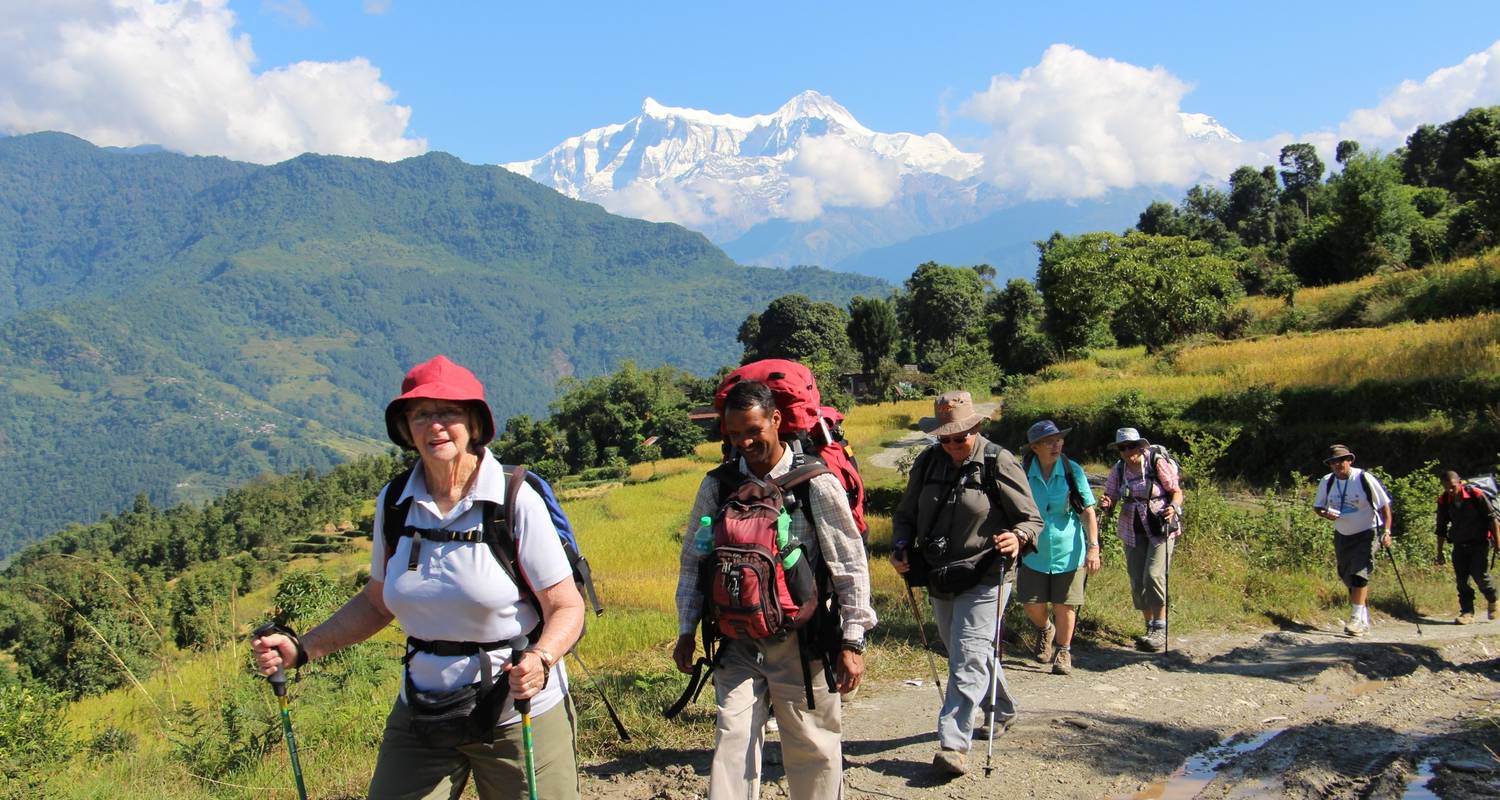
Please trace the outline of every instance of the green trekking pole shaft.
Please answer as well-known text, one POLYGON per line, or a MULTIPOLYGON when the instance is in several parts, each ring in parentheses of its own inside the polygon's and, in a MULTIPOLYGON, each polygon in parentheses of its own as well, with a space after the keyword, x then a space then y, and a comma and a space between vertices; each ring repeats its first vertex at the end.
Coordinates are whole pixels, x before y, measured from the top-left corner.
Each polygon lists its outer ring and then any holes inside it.
MULTIPOLYGON (((534 750, 532 721, 530 712, 531 706, 530 698, 513 700, 513 705, 521 717, 523 751, 528 800, 538 800, 537 783, 534 750)), ((512 664, 518 663, 529 643, 525 635, 512 640, 512 664)))
POLYGON ((533 733, 529 699, 515 700, 514 705, 521 715, 522 725, 522 738, 525 770, 527 785, 527 792, 529 800, 538 800, 534 754, 533 733))
MULTIPOLYGON (((286 684, 287 680, 284 668, 278 667, 268 680, 278 701, 284 736, 287 743, 291 764, 295 779, 299 800, 308 800, 296 742, 289 714, 289 701, 286 684)), ((273 623, 267 623, 254 631, 254 635, 258 637, 280 632, 273 623)))

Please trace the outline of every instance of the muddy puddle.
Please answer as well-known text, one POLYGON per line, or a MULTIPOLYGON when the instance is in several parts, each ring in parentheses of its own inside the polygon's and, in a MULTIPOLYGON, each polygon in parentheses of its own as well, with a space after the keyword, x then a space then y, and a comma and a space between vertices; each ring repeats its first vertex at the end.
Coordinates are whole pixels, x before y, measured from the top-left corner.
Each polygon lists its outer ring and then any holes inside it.
POLYGON ((1226 738, 1217 745, 1190 756, 1180 767, 1164 780, 1158 781, 1131 795, 1121 795, 1116 800, 1190 800, 1195 797, 1214 780, 1222 769, 1236 758, 1257 751, 1286 729, 1276 728, 1264 731, 1250 738, 1237 735, 1226 738))

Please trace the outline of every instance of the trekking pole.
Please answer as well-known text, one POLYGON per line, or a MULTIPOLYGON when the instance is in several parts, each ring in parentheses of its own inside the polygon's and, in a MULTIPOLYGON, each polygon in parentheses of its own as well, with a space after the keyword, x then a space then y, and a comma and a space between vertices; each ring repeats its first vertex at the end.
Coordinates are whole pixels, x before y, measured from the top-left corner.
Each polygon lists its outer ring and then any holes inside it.
POLYGON ((1000 579, 997 587, 995 636, 993 649, 994 661, 991 677, 990 700, 986 722, 986 728, 989 734, 988 738, 986 760, 984 768, 985 777, 989 778, 993 770, 992 761, 995 732, 994 727, 1001 665, 1000 651, 1003 634, 1004 609, 1000 603, 1005 591, 1006 572, 1008 567, 1008 560, 1002 556, 1000 563, 1000 579))
MULTIPOLYGON (((525 773, 529 800, 538 800, 534 752, 532 723, 530 711, 531 701, 527 699, 514 699, 513 705, 521 717, 525 773)), ((518 660, 517 653, 523 653, 530 643, 524 635, 512 640, 512 665, 518 660)))
POLYGON ((908 602, 918 626, 919 634, 928 663, 933 683, 939 694, 940 704, 945 701, 944 690, 935 665, 935 660, 925 633, 925 623, 917 604, 912 586, 908 582, 905 587, 908 602))
MULTIPOLYGON (((289 715, 289 700, 287 694, 285 669, 279 666, 268 679, 279 705, 284 737, 287 743, 291 764, 295 779, 299 800, 307 800, 307 796, 297 747, 289 715)), ((252 635, 258 638, 271 634, 283 632, 274 622, 268 622, 255 629, 252 635)))
POLYGON ((1392 547, 1383 548, 1387 552, 1392 568, 1402 592, 1413 612, 1414 616, 1414 622, 1419 636, 1423 635, 1420 623, 1417 619, 1420 615, 1415 604, 1407 591, 1392 552, 1392 547))
POLYGON ((1169 534, 1164 541, 1165 556, 1163 602, 1164 620, 1164 644, 1163 655, 1170 654, 1170 576, 1172 552, 1172 542, 1169 534))
POLYGON ((600 696, 613 723, 616 728, 622 742, 626 743, 630 742, 631 738, 604 690, 602 683, 596 680, 593 674, 576 649, 570 653, 578 663, 587 679, 600 696))

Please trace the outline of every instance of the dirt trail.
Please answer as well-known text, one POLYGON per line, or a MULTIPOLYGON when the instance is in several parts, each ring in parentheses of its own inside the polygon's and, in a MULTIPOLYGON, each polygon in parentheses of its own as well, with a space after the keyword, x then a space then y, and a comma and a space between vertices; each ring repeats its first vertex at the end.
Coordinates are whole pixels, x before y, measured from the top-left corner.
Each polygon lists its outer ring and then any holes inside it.
MULTIPOLYGON (((931 686, 898 682, 866 686, 845 709, 846 787, 849 798, 944 798, 966 800, 1004 796, 1046 798, 1303 798, 1500 797, 1500 740, 1500 622, 1463 627, 1432 621, 1419 638, 1410 623, 1383 621, 1363 640, 1309 627, 1273 632, 1176 637, 1171 655, 1149 655, 1116 648, 1077 648, 1072 676, 1045 674, 1033 660, 1013 651, 1004 662, 1022 715, 995 745, 993 776, 983 776, 984 741, 976 742, 967 775, 946 782, 931 770, 937 697, 931 686)), ((708 752, 655 752, 647 759, 593 765, 585 770, 586 798, 686 800, 706 793, 708 752)), ((774 736, 769 745, 763 798, 785 797, 774 736)))

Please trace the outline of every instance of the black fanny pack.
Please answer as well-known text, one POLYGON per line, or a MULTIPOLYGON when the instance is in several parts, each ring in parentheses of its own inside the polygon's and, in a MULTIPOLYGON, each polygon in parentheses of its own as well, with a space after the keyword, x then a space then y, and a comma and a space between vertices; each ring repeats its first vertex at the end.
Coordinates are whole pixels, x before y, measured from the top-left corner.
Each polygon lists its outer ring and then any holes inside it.
POLYGON ((452 748, 467 744, 494 742, 497 723, 509 691, 509 681, 495 681, 488 651, 501 648, 505 643, 433 642, 408 638, 409 652, 403 660, 407 665, 404 671, 406 702, 411 716, 409 730, 427 747, 452 748), (478 655, 480 659, 481 682, 449 690, 427 691, 417 689, 410 678, 409 660, 419 651, 442 655, 478 655))
POLYGON ((979 584, 992 567, 998 551, 990 548, 969 556, 937 565, 929 563, 927 570, 927 586, 931 591, 946 594, 959 594, 979 584))

